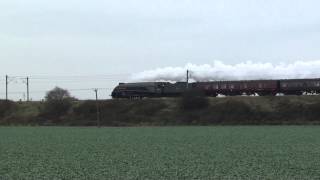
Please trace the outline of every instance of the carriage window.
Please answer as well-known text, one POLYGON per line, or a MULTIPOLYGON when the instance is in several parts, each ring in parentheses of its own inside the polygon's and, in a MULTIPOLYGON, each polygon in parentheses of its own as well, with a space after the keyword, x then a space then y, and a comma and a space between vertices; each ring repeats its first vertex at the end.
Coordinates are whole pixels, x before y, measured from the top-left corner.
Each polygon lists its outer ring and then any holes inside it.
POLYGON ((231 89, 234 89, 235 86, 232 84, 230 86, 231 89))
POLYGON ((219 89, 219 85, 215 85, 215 87, 214 85, 215 89, 219 89))
POLYGON ((244 84, 244 88, 248 88, 247 84, 244 84))
POLYGON ((263 84, 261 83, 260 82, 258 86, 260 87, 258 88, 263 88, 263 84))
POLYGON ((285 82, 284 84, 283 82, 282 87, 288 87, 288 86, 285 82))
POLYGON ((226 89, 227 87, 227 85, 226 84, 222 84, 221 87, 222 89, 226 89))

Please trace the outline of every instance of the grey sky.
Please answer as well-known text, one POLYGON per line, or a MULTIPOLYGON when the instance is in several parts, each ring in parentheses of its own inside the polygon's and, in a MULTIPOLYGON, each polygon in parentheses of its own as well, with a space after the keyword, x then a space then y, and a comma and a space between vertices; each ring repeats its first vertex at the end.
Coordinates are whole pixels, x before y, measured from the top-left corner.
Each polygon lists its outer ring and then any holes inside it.
MULTIPOLYGON (((1 0, 0 5, 0 75, 8 74, 15 75, 80 75, 110 74, 119 73, 132 73, 164 66, 182 66, 189 62, 198 64, 210 63, 214 60, 220 60, 226 63, 234 63, 250 60, 254 62, 289 62, 297 60, 311 60, 320 59, 320 10, 320 1, 314 0, 182 0, 119 0, 89 0, 1 0)), ((80 87, 92 87, 88 83, 80 87)), ((48 88, 44 84, 42 89, 48 88)))

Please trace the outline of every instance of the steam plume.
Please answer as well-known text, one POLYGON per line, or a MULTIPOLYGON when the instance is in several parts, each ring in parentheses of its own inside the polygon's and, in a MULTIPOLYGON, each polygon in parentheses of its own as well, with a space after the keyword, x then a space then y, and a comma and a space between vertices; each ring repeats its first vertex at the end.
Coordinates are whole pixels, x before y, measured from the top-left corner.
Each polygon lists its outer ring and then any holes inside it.
POLYGON ((267 79, 283 79, 306 78, 320 78, 320 60, 315 61, 298 61, 291 63, 287 64, 283 63, 279 64, 265 63, 254 63, 250 61, 233 65, 224 64, 223 62, 219 61, 214 61, 212 65, 208 64, 199 65, 190 63, 187 64, 183 67, 168 67, 155 69, 142 72, 133 75, 130 79, 130 81, 135 82, 158 81, 185 81, 186 77, 186 71, 189 70, 191 75, 191 79, 195 81, 206 81, 229 80, 244 80, 267 79))

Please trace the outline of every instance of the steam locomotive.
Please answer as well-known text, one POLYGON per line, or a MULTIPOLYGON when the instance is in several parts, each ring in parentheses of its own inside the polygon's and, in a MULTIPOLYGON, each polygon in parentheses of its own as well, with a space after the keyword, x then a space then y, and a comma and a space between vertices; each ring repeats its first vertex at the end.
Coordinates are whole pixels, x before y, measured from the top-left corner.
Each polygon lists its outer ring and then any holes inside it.
POLYGON ((315 79, 292 79, 270 80, 253 80, 231 81, 221 81, 199 82, 190 83, 186 82, 178 82, 174 83, 166 82, 153 82, 131 83, 121 83, 113 90, 112 95, 113 98, 127 98, 160 97, 175 97, 179 96, 184 92, 189 89, 198 90, 204 92, 208 96, 216 97, 220 94, 225 96, 248 95, 271 96, 275 96, 276 94, 281 93, 285 95, 302 95, 305 93, 309 93, 316 94, 320 93, 320 78, 315 79))

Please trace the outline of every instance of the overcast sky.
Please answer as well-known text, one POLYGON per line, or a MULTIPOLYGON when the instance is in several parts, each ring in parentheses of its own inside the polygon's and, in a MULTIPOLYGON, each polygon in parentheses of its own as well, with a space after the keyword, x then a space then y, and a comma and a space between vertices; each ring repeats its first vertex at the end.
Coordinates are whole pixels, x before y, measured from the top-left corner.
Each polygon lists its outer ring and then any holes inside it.
MULTIPOLYGON (((210 63, 216 60, 231 64, 250 60, 254 62, 290 62, 298 60, 315 60, 320 59, 320 1, 315 0, 172 0, 54 0, 0 0, 0 75, 85 75, 133 73, 160 67, 173 66, 183 66, 188 62, 198 64, 210 63)), ((88 85, 84 87, 92 87, 88 85)))

